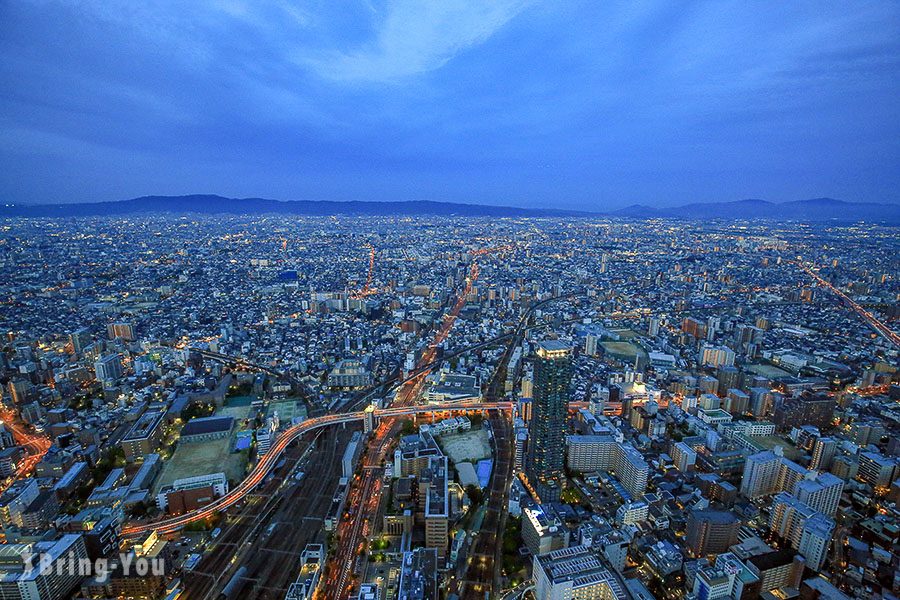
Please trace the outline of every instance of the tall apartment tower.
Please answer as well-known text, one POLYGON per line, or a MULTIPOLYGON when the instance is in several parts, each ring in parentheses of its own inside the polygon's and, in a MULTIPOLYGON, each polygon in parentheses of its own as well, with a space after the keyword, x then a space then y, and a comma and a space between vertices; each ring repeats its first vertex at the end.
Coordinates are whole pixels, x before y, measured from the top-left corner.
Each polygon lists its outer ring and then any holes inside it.
POLYGON ((751 499, 772 494, 777 490, 777 483, 782 459, 769 450, 752 455, 746 459, 740 490, 741 494, 751 499))
POLYGON ((69 338, 73 347, 73 351, 77 354, 81 354, 84 348, 90 344, 92 340, 90 329, 86 327, 83 327, 70 334, 69 338))
POLYGON ((556 339, 539 343, 537 350, 537 359, 534 370, 532 417, 529 424, 529 446, 525 472, 529 482, 542 503, 559 500, 563 476, 565 453, 566 416, 569 387, 572 375, 572 348, 556 339))
POLYGON ((687 526, 686 547, 691 551, 692 555, 697 557, 723 553, 732 545, 737 543, 741 522, 734 513, 729 511, 707 510, 693 510, 688 515, 687 526))
POLYGON ((831 467, 837 448, 837 440, 830 437, 820 437, 815 440, 812 450, 812 459, 810 465, 810 469, 825 470, 831 467))
POLYGON ((810 472, 810 476, 799 482, 794 489, 794 495, 802 502, 814 509, 828 516, 834 516, 838 510, 844 485, 841 479, 830 473, 824 472, 820 473, 810 472))

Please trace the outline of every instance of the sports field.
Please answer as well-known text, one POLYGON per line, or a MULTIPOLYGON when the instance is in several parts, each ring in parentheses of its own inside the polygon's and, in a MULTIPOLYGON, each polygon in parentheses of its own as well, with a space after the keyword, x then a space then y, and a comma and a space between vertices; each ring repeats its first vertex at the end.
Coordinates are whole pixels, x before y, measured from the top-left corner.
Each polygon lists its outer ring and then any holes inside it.
POLYGON ((231 416, 235 418, 235 426, 226 438, 196 442, 178 442, 174 453, 165 463, 161 473, 155 484, 154 494, 163 487, 179 479, 219 472, 224 472, 230 481, 240 481, 244 477, 249 459, 249 450, 236 453, 232 451, 235 445, 237 432, 241 427, 242 422, 251 410, 249 403, 236 405, 225 406, 216 412, 216 416, 231 416))

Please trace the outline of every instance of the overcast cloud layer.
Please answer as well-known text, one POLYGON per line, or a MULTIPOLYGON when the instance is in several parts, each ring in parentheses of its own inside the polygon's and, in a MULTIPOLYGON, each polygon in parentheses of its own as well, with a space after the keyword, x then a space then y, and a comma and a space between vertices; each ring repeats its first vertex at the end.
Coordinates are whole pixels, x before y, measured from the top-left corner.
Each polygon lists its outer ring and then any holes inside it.
POLYGON ((658 205, 755 197, 778 201, 824 196, 860 201, 900 201, 900 2, 549 2, 464 0, 359 2, 219 1, 0 1, 0 200, 6 202, 113 201, 146 194, 220 193, 224 195, 319 200, 434 200, 602 210, 638 202, 658 205))

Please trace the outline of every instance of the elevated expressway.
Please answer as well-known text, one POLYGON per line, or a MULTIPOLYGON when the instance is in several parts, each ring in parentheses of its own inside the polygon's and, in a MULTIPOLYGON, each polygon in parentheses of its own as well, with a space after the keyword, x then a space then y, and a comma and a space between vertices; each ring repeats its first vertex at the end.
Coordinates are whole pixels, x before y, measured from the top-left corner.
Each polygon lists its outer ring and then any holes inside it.
MULTIPOLYGON (((286 430, 276 441, 271 448, 255 466, 249 475, 241 483, 226 494, 203 507, 178 516, 147 523, 131 523, 123 528, 122 535, 126 537, 134 537, 155 529, 161 534, 173 533, 188 524, 208 517, 222 511, 239 502, 258 485, 263 481, 277 463, 281 455, 290 444, 302 435, 320 428, 339 424, 363 420, 365 412, 358 412, 331 414, 308 419, 286 430)), ((507 402, 460 402, 421 406, 395 407, 375 410, 375 418, 386 418, 455 411, 495 411, 510 410, 513 406, 507 402)))

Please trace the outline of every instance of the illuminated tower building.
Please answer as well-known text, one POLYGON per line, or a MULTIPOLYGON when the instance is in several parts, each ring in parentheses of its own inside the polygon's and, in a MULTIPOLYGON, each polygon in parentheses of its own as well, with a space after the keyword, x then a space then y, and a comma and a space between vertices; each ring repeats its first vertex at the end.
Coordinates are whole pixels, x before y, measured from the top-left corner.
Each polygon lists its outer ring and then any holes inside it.
POLYGON ((529 447, 525 470, 528 480, 541 502, 557 501, 560 495, 565 455, 566 416, 569 387, 572 375, 572 364, 571 347, 557 340, 540 342, 537 349, 537 359, 534 370, 532 416, 529 426, 529 447))

